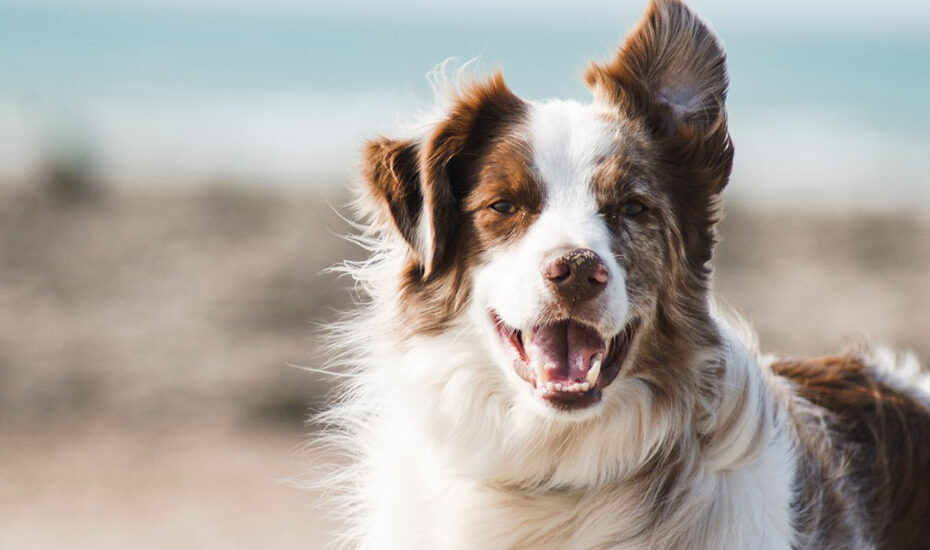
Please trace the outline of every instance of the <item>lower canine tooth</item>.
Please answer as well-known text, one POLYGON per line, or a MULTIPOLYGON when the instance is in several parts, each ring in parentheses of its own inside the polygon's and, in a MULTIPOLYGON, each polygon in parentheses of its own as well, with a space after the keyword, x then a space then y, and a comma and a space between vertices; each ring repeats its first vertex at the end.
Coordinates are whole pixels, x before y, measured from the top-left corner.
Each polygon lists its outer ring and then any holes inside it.
POLYGON ((543 383, 547 383, 549 379, 549 376, 545 368, 538 365, 535 370, 536 374, 538 380, 543 383))
POLYGON ((603 358, 603 354, 597 354, 593 356, 591 363, 591 367, 586 375, 586 381, 592 386, 596 384, 598 380, 601 368, 603 358))

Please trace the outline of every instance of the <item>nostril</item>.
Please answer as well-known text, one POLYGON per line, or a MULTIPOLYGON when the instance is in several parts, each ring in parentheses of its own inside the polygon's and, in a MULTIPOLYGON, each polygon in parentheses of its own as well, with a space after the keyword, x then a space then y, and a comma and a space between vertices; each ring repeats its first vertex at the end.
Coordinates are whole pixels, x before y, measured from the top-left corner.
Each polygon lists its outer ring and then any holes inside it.
POLYGON ((601 284, 606 284, 609 278, 609 273, 605 265, 599 263, 595 268, 589 277, 589 280, 594 283, 601 284))
POLYGON ((547 267, 545 273, 546 278, 552 281, 557 282, 562 281, 568 278, 570 274, 570 268, 567 263, 557 260, 550 263, 547 267))

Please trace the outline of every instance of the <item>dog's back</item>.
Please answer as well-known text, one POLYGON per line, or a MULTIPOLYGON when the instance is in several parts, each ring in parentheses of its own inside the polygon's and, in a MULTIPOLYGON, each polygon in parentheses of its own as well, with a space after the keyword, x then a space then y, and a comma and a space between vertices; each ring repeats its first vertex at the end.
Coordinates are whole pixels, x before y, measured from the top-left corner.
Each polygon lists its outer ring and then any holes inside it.
MULTIPOLYGON (((894 549, 930 547, 930 400, 930 396, 895 373, 893 363, 883 370, 880 359, 849 355, 828 357, 805 361, 781 361, 771 365, 772 371, 792 381, 798 395, 815 407, 798 406, 794 411, 802 449, 801 471, 797 481, 799 519, 806 524, 800 531, 811 533, 810 547, 828 548, 839 532, 851 529, 860 530, 880 548, 894 549), (848 525, 842 518, 860 517, 862 524, 848 525), (859 513, 849 513, 854 506, 859 513)), ((883 362, 892 363, 895 358, 886 358, 883 362)))

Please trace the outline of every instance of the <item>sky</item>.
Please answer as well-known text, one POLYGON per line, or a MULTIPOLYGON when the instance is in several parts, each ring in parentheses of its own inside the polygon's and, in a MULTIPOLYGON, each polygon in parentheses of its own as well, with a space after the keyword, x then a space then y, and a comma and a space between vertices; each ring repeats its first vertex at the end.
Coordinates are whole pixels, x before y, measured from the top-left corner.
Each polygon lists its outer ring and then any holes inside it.
MULTIPOLYGON (((260 12, 293 11, 308 13, 360 13, 383 16, 466 16, 482 18, 514 17, 549 18, 577 17, 581 19, 592 14, 607 14, 630 15, 642 11, 646 0, 575 0, 570 2, 562 0, 472 0, 466 3, 438 2, 431 0, 348 0, 327 2, 300 0, 0 0, 0 4, 83 5, 162 8, 175 8, 224 12, 248 10, 260 12)), ((930 23, 930 3, 923 0, 894 0, 883 2, 860 0, 782 0, 767 2, 740 0, 693 0, 688 4, 712 20, 754 22, 761 24, 826 24, 831 22, 843 25, 920 25, 930 23)))
MULTIPOLYGON (((478 76, 500 66, 511 88, 528 98, 569 97, 585 101, 591 96, 578 77, 587 61, 609 56, 645 7, 645 0, 511 0, 481 0, 442 4, 420 0, 314 2, 291 0, 0 0, 0 183, 30 180, 59 149, 92 156, 101 176, 117 182, 181 183, 236 181, 303 186, 344 182, 356 173, 358 147, 367 138, 391 132, 430 98, 424 74, 448 57, 480 58, 478 76)), ((802 190, 812 206, 829 203, 930 204, 930 114, 924 98, 930 86, 930 1, 900 0, 890 2, 781 0, 766 3, 734 0, 694 0, 689 4, 714 25, 729 50, 731 124, 738 151, 735 176, 758 184, 751 194, 758 202, 791 201, 802 190), (881 196, 869 192, 873 181, 886 180, 881 196)))

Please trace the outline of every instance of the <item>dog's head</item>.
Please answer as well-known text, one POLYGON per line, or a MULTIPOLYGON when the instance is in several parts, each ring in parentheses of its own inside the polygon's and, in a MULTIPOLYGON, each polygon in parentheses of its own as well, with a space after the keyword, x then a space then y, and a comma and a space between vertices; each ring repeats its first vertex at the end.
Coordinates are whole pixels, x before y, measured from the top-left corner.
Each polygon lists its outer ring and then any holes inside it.
POLYGON ((406 334, 436 334, 464 323, 487 336, 491 354, 516 391, 529 396, 539 409, 553 415, 590 416, 619 375, 637 376, 660 388, 687 349, 714 337, 702 327, 708 324, 707 283, 719 194, 728 181, 733 152, 728 136, 724 103, 727 84, 724 54, 712 31, 677 0, 653 0, 640 24, 629 34, 614 60, 607 64, 592 64, 584 77, 596 96, 590 105, 564 101, 530 102, 513 95, 499 74, 462 92, 442 119, 420 138, 407 140, 379 139, 366 145, 363 168, 378 223, 403 240, 407 255, 400 277, 400 307, 406 334))

